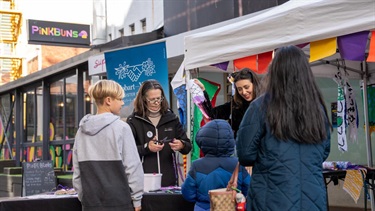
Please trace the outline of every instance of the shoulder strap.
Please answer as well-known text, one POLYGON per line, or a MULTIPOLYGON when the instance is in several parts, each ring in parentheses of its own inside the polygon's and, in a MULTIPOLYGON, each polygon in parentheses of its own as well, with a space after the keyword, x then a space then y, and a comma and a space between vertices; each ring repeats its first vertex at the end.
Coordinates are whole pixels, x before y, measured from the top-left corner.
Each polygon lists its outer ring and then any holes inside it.
POLYGON ((228 189, 235 189, 233 188, 237 189, 237 183, 238 179, 239 167, 240 165, 238 161, 237 164, 232 174, 231 178, 228 183, 227 188, 228 189))
POLYGON ((240 165, 238 161, 237 164, 232 174, 231 178, 228 183, 227 187, 227 191, 232 191, 232 200, 235 200, 237 191, 240 192, 242 191, 238 189, 237 190, 237 185, 239 169, 240 165))

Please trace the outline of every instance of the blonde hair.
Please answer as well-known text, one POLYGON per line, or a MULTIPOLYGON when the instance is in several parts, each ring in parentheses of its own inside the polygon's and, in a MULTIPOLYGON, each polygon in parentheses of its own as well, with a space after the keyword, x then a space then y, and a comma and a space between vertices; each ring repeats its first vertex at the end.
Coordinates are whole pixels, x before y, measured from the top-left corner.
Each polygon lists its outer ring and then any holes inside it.
POLYGON ((88 92, 91 98, 95 100, 96 105, 103 105, 105 97, 110 97, 114 99, 120 99, 124 98, 125 94, 124 90, 123 89, 120 84, 112 80, 100 80, 95 83, 89 87, 88 92))

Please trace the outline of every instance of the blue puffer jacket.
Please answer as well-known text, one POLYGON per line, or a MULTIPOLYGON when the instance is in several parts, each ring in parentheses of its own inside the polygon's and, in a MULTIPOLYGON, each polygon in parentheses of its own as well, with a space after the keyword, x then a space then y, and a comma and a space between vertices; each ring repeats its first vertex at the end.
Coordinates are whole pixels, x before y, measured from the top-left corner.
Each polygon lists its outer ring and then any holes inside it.
POLYGON ((252 180, 247 199, 247 210, 256 211, 260 210, 263 211, 285 210, 292 211, 321 211, 327 209, 326 192, 322 171, 322 163, 328 157, 330 150, 330 133, 328 120, 326 124, 327 139, 320 144, 300 144, 291 140, 285 141, 281 141, 272 135, 269 127, 265 121, 265 110, 263 104, 264 97, 261 96, 250 104, 250 106, 242 120, 237 136, 237 151, 240 164, 245 165, 253 165, 252 174, 252 180))
MULTIPOLYGON (((196 142, 201 149, 205 156, 193 162, 189 171, 186 179, 182 186, 182 195, 187 201, 196 202, 195 211, 200 210, 210 210, 210 202, 208 192, 209 190, 227 187, 228 182, 238 162, 237 157, 231 157, 234 152, 234 147, 235 143, 232 128, 225 120, 217 120, 212 120, 201 128, 196 135, 196 142)), ((239 170, 238 183, 238 187, 246 197, 246 195, 250 182, 250 176, 244 167, 241 166, 239 170)))

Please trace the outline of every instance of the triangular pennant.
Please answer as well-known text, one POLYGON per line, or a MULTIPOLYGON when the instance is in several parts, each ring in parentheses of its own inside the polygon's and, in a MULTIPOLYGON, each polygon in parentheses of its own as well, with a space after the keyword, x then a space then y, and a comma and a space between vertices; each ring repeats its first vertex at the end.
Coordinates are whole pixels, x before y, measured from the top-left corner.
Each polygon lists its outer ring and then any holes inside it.
POLYGON ((257 70, 257 55, 253 55, 251 56, 245 57, 238 59, 234 60, 233 62, 235 67, 238 69, 246 68, 246 67, 251 69, 253 70, 257 70))
POLYGON ((375 31, 372 31, 371 34, 369 49, 369 53, 366 61, 369 62, 375 62, 375 31))
POLYGON ((216 67, 225 71, 227 71, 228 65, 229 65, 229 61, 225 62, 224 62, 216 64, 210 65, 216 67))
POLYGON ((258 74, 263 74, 267 72, 269 63, 271 62, 272 58, 273 51, 268 52, 262 53, 258 55, 258 70, 256 70, 254 71, 258 74))
POLYGON ((323 58, 330 56, 336 53, 336 38, 328 38, 330 39, 321 40, 313 42, 310 43, 310 62, 316 61, 323 58))
POLYGON ((365 59, 365 54, 367 42, 369 31, 361 31, 363 32, 359 32, 342 36, 338 37, 337 40, 339 51, 342 58, 346 60, 360 61, 364 61, 365 59))
POLYGON ((303 48, 309 44, 310 43, 304 43, 296 45, 298 47, 302 49, 303 48))

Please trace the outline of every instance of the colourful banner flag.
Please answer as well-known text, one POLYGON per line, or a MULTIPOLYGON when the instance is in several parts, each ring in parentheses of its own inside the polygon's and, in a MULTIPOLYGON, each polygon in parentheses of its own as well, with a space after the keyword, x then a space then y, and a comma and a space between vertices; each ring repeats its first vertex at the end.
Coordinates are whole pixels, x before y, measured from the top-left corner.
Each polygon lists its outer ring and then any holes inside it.
POLYGON ((225 62, 224 62, 216 64, 210 65, 216 67, 225 71, 227 71, 228 65, 229 65, 229 61, 225 62))
MULTIPOLYGON (((368 108, 368 112, 369 130, 370 134, 373 132, 375 132, 375 84, 371 85, 368 85, 367 88, 367 94, 368 108)), ((361 93, 363 99, 363 82, 362 80, 360 85, 361 87, 361 93)))
POLYGON ((328 38, 330 39, 321 40, 313 42, 310 43, 310 62, 313 62, 318 60, 332 55, 336 53, 336 46, 337 48, 336 42, 336 38, 328 38))
POLYGON ((359 32, 342 36, 338 37, 337 40, 339 51, 340 54, 342 59, 348 60, 359 61, 363 61, 365 60, 365 56, 366 48, 369 32, 370 31, 361 31, 363 32, 359 32))
POLYGON ((147 45, 133 47, 115 51, 112 51, 104 54, 106 63, 107 77, 117 82, 122 85, 125 92, 124 102, 124 106, 121 111, 121 117, 128 117, 133 111, 133 101, 142 82, 146 80, 153 79, 158 80, 163 88, 167 102, 170 102, 169 96, 168 67, 165 42, 160 42, 147 45))
POLYGON ((310 43, 304 43, 296 45, 298 47, 302 49, 303 48, 309 44, 310 43))
MULTIPOLYGON (((198 107, 194 104, 194 112, 192 128, 191 135, 191 140, 193 144, 193 147, 191 153, 191 162, 199 158, 200 158, 200 149, 195 141, 195 136, 200 127, 204 125, 205 123, 202 113, 198 107)), ((214 107, 216 103, 216 99, 217 95, 221 88, 220 84, 202 78, 198 78, 198 79, 205 87, 205 89, 210 98, 211 103, 213 107, 214 107)))
POLYGON ((372 31, 371 34, 369 49, 369 53, 367 58, 367 62, 375 62, 375 31, 372 31))
POLYGON ((259 74, 263 74, 267 72, 268 70, 268 66, 270 63, 272 59, 273 51, 268 52, 262 53, 258 55, 258 70, 254 70, 255 72, 259 74))
POLYGON ((241 69, 246 67, 251 69, 255 71, 256 69, 257 71, 257 55, 253 55, 251 56, 250 56, 234 60, 233 63, 236 68, 240 70, 241 69))

